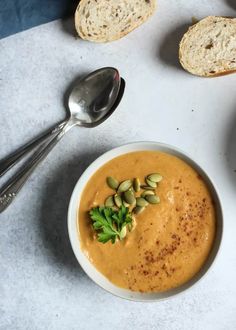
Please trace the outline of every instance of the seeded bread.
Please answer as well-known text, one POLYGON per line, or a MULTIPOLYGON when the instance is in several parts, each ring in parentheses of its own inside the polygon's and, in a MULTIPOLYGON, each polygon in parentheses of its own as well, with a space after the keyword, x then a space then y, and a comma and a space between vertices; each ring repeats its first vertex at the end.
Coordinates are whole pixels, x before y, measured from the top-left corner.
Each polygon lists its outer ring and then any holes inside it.
POLYGON ((121 38, 142 24, 154 13, 156 5, 156 0, 81 0, 75 12, 75 27, 80 37, 86 40, 97 42, 106 42, 115 40, 121 38))
POLYGON ((180 43, 179 50, 179 60, 184 69, 195 75, 207 77, 216 76, 231 73, 236 71, 236 18, 228 18, 222 17, 210 16, 203 19, 189 28, 189 29, 184 35, 180 43))

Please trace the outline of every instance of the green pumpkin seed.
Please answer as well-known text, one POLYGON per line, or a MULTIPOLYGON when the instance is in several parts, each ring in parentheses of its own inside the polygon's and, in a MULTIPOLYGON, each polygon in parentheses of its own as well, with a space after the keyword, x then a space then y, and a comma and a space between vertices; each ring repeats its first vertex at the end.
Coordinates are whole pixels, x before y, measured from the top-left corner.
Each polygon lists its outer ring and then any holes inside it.
POLYGON ((142 185, 141 188, 145 190, 155 190, 155 188, 150 186, 144 185, 142 185))
POLYGON ((147 178, 151 181, 157 183, 161 181, 162 179, 162 175, 158 173, 154 173, 147 176, 147 178))
POLYGON ((151 188, 156 188, 157 186, 157 184, 156 183, 152 181, 147 178, 145 180, 148 186, 153 187, 151 188))
POLYGON ((118 188, 119 184, 119 182, 115 179, 113 177, 109 176, 106 180, 108 185, 111 189, 116 190, 118 188))
POLYGON ((117 207, 120 208, 122 205, 122 201, 121 196, 116 194, 114 197, 114 201, 117 207))
POLYGON ((121 230, 120 234, 120 238, 121 240, 125 237, 127 233, 127 229, 125 225, 121 230))
POLYGON ((148 203, 144 198, 140 197, 139 197, 137 198, 136 199, 136 205, 140 207, 144 207, 148 205, 148 203))
POLYGON ((132 185, 132 181, 130 180, 126 180, 122 182, 119 186, 117 192, 119 193, 126 192, 132 185))
POLYGON ((133 222, 127 224, 127 226, 129 231, 132 231, 133 228, 132 223, 133 222))
POLYGON ((125 192, 124 195, 124 199, 128 204, 133 205, 137 202, 136 201, 134 194, 131 190, 129 190, 125 192))
POLYGON ((130 205, 123 199, 123 201, 122 201, 124 206, 128 208, 129 208, 130 205))
POLYGON ((148 195, 144 198, 151 204, 156 204, 160 203, 160 199, 159 196, 153 195, 148 195))
POLYGON ((105 201, 105 206, 108 207, 113 207, 114 205, 114 201, 113 196, 109 196, 105 201))
POLYGON ((142 192, 141 197, 145 198, 147 195, 155 195, 154 191, 152 190, 146 190, 142 192))
POLYGON ((133 191, 131 192, 135 193, 135 191, 132 185, 128 190, 133 191))
POLYGON ((140 206, 136 206, 133 210, 133 213, 137 215, 143 212, 145 208, 145 207, 140 206))
POLYGON ((140 180, 138 178, 134 178, 133 183, 133 187, 135 192, 141 191, 140 190, 140 180))
POLYGON ((131 223, 128 223, 127 227, 129 231, 133 231, 135 228, 137 224, 135 219, 134 216, 131 223))

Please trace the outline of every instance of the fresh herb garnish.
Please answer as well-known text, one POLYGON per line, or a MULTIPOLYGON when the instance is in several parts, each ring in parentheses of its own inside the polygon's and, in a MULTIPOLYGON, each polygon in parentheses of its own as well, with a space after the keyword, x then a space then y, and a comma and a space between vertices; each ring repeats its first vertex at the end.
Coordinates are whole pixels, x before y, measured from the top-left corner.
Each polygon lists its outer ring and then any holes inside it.
POLYGON ((162 180, 162 176, 158 173, 153 173, 146 176, 145 180, 147 184, 142 186, 139 178, 130 179, 120 182, 116 179, 110 176, 106 180, 108 186, 116 192, 114 195, 108 196, 104 202, 105 206, 92 208, 89 214, 93 222, 92 224, 95 231, 97 231, 97 237, 99 242, 104 243, 110 241, 114 244, 117 239, 121 240, 127 235, 127 228, 131 231, 135 225, 135 217, 144 211, 149 204, 156 204, 160 203, 160 198, 155 193, 158 183, 162 180), (145 191, 140 192, 141 188, 145 191))
POLYGON ((108 242, 110 240, 114 244, 117 238, 121 240, 125 237, 127 231, 126 226, 132 222, 132 216, 130 212, 129 213, 129 208, 127 208, 122 205, 118 210, 112 208, 106 207, 98 207, 94 208, 89 212, 90 216, 93 221, 93 227, 98 233, 98 241, 104 243, 108 242))

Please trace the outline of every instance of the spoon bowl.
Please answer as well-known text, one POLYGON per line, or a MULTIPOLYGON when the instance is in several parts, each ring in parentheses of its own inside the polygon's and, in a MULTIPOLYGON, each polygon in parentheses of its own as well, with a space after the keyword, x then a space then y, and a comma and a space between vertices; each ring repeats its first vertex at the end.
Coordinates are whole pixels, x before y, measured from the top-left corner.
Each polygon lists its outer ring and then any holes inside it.
POLYGON ((118 96, 120 90, 121 82, 121 78, 118 71, 114 68, 108 68, 103 68, 93 72, 80 81, 72 90, 69 97, 68 104, 71 115, 71 118, 75 126, 76 125, 88 127, 94 127, 100 124, 110 116, 110 112, 118 96))

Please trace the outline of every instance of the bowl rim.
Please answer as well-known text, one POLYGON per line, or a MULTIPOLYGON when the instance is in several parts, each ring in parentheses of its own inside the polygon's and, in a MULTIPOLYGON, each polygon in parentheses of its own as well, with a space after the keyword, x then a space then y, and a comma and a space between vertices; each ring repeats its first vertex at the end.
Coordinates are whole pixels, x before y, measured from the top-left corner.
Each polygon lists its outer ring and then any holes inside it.
POLYGON ((195 160, 185 152, 178 148, 172 145, 153 141, 141 141, 139 142, 127 143, 109 150, 98 157, 89 165, 79 178, 73 190, 69 204, 67 221, 69 238, 74 254, 81 267, 90 278, 98 285, 108 292, 114 295, 127 300, 140 301, 147 302, 164 300, 175 296, 187 291, 203 279, 215 263, 216 258, 219 254, 221 246, 223 233, 223 210, 222 205, 216 185, 211 178, 195 160), (202 176, 204 181, 207 185, 211 193, 215 203, 216 215, 216 220, 217 224, 215 237, 212 248, 207 259, 202 267, 195 276, 179 287, 164 292, 142 293, 121 288, 113 284, 93 266, 80 247, 79 231, 77 225, 77 219, 80 200, 81 195, 86 184, 92 175, 102 166, 109 161, 121 155, 134 152, 136 151, 162 151, 180 158, 192 167, 202 176))

